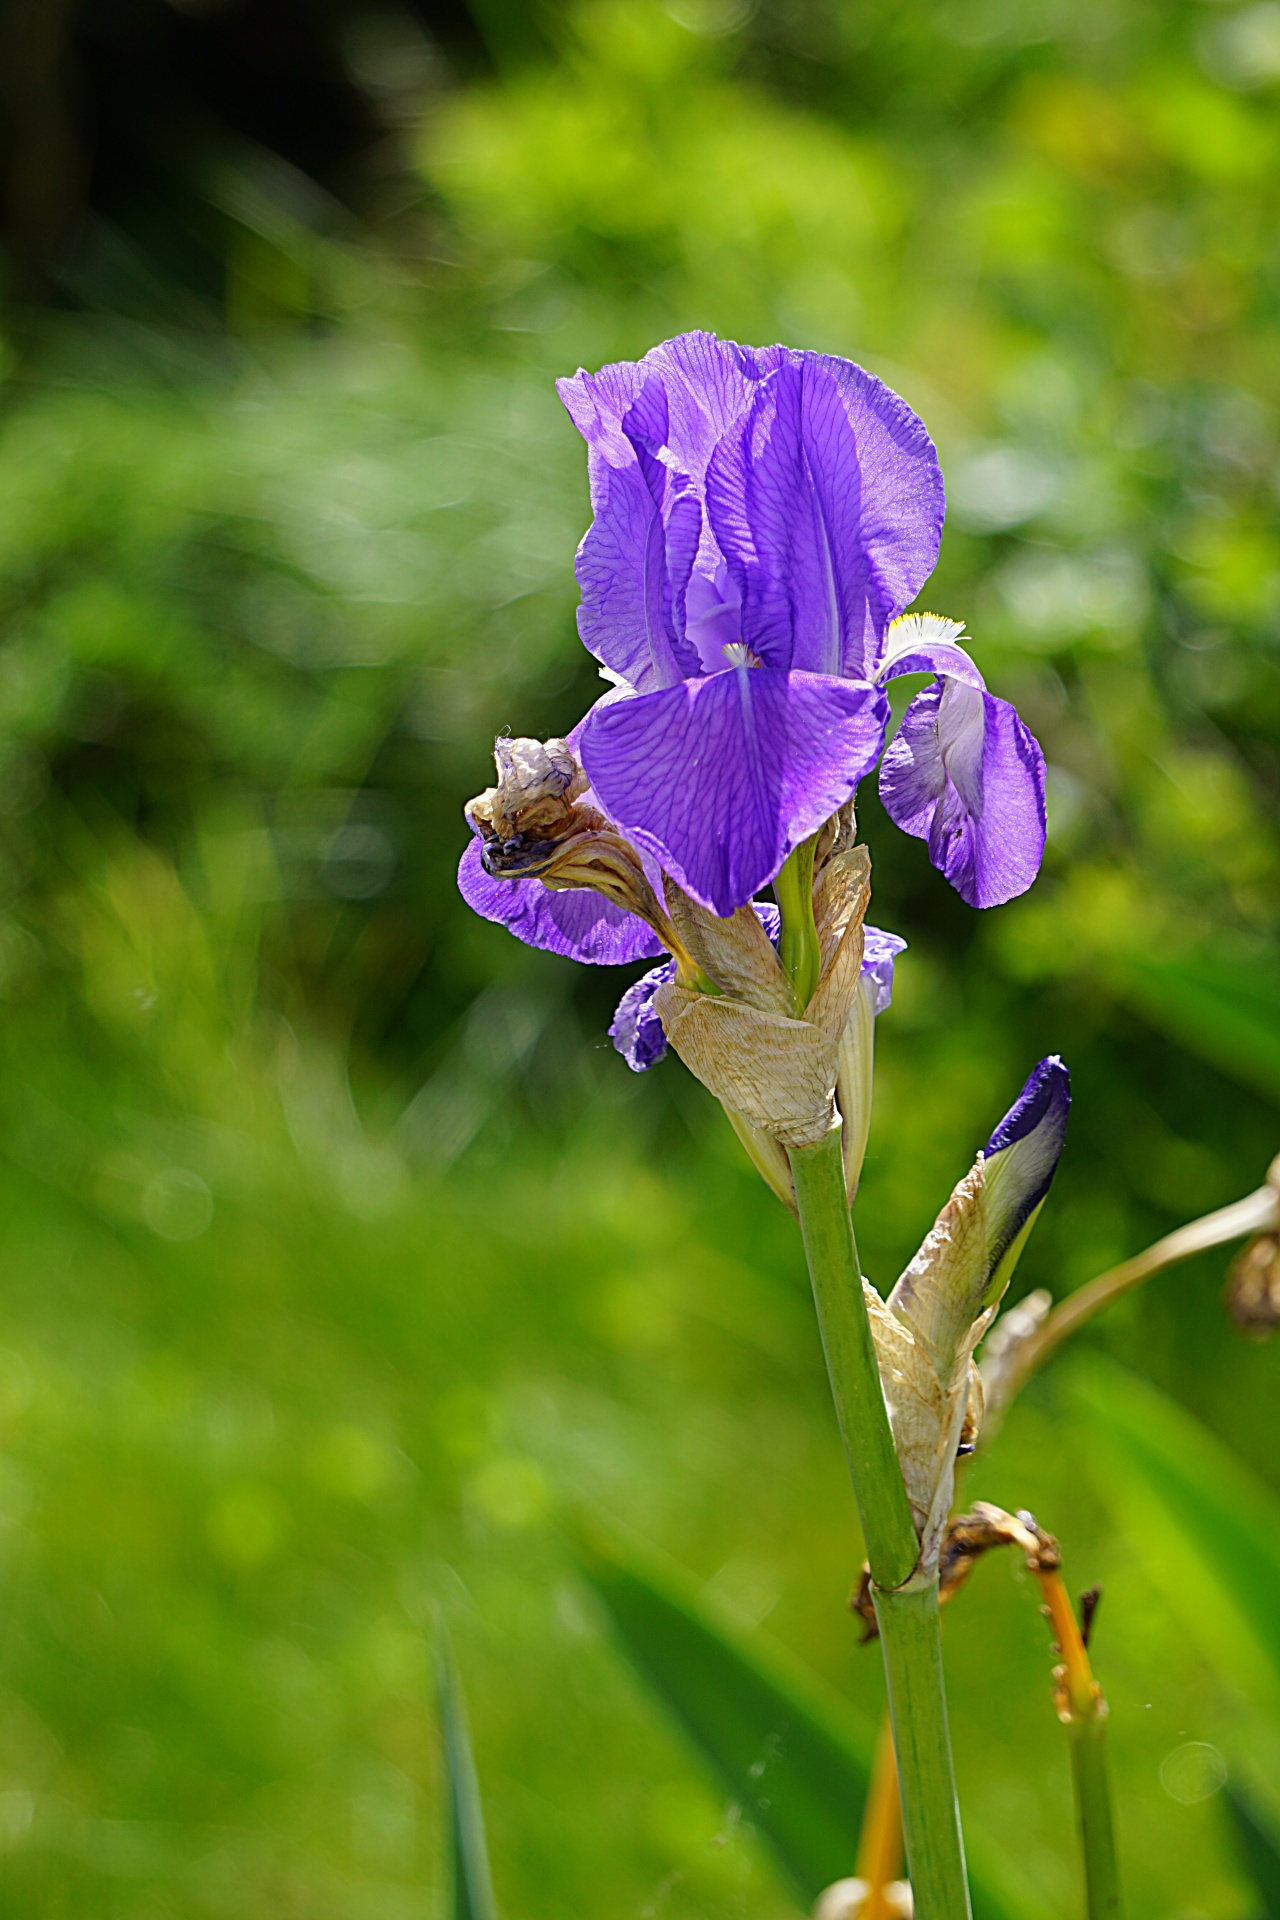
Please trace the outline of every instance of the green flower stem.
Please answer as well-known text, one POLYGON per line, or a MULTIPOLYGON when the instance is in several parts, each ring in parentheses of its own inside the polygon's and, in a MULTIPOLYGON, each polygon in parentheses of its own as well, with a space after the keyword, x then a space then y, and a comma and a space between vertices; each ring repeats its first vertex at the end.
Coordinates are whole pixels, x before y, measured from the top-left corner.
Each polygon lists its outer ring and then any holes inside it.
POLYGON ((798 1012, 803 1012, 816 990, 821 972, 821 954, 814 916, 812 894, 816 836, 811 836, 789 856, 773 883, 781 918, 779 954, 796 996, 798 1012))
POLYGON ((1088 1920, 1118 1920, 1121 1910, 1109 1768, 1106 1741, 1106 1717, 1104 1709, 1069 1727, 1071 1764, 1084 1869, 1088 1920))
POLYGON ((841 1151, 841 1129, 838 1124, 815 1146, 791 1149, 789 1154, 803 1239, 833 1395, 858 1507, 873 1580, 886 1589, 900 1586, 910 1577, 919 1554, 919 1544, 890 1426, 863 1293, 859 1261, 848 1208, 841 1151))
POLYGON ((908 1869, 916 1920, 968 1920, 970 1908, 944 1688, 937 1579, 928 1585, 892 1592, 872 1588, 883 1651, 899 1776, 908 1869))
POLYGON ((846 1195, 838 1124, 820 1143, 789 1152, 802 1233, 835 1404, 863 1528, 886 1667, 901 1786, 904 1833, 917 1920, 967 1920, 969 1905, 944 1696, 936 1585, 902 1590, 915 1569, 919 1546, 890 1427, 862 1289, 860 1269, 846 1195))
POLYGON ((1057 1710, 1067 1729, 1084 1874, 1087 1920, 1119 1920, 1121 1906, 1106 1732, 1108 1708, 1104 1697, 1093 1675, 1086 1648, 1061 1573, 1042 1575, 1040 1583, 1063 1664, 1055 1670, 1057 1710))

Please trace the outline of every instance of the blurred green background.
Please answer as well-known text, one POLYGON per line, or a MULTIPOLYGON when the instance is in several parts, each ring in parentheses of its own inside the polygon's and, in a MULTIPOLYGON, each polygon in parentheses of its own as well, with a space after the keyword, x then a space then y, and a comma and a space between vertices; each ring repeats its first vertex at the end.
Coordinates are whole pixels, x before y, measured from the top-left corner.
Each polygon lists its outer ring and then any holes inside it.
MULTIPOLYGON (((1016 1284, 1065 1291, 1182 1220, 1254 1188, 1280 1142, 1280 223, 1280 5, 1140 0, 421 0, 413 7, 270 0, 5 0, 0 7, 0 154, 5 184, 0 499, 0 1914, 114 1920, 401 1920, 435 1911, 442 1887, 432 1617, 447 1618, 469 1697, 501 1906, 531 1920, 795 1916, 785 1880, 622 1661, 573 1568, 572 1525, 604 1513, 684 1566, 723 1616, 788 1646, 874 1720, 883 1682, 843 1605, 861 1556, 793 1225, 748 1168, 713 1103, 675 1061, 634 1079, 605 1039, 626 972, 575 970, 468 916, 451 880, 494 733, 566 731, 599 686, 574 632, 573 549, 588 519, 584 455, 551 382, 690 326, 854 355, 904 393, 938 439, 951 509, 929 607, 967 620, 986 676, 1033 724, 1051 765, 1049 857, 1030 897, 976 916, 866 798, 878 921, 911 942, 879 1040, 877 1107, 858 1220, 867 1271, 889 1285, 1036 1058, 1060 1050, 1076 1078, 1069 1150, 1016 1284)), ((1096 1664, 1111 1699, 1125 1880, 1135 1916, 1254 1920, 1203 1746, 1264 1798, 1280 1789, 1280 1680, 1262 1681, 1222 1592, 1099 1441, 1098 1393, 1066 1360, 1034 1386, 969 1486, 1059 1533, 1072 1586, 1105 1585, 1096 1664)), ((1047 1633, 1026 1575, 993 1561, 948 1616, 947 1646, 961 1794, 970 1826, 1017 1856, 1051 1916, 1079 1910, 1065 1748, 1049 1704, 1047 1633)), ((1177 1270, 1113 1311, 1088 1342, 1157 1384, 1280 1488, 1280 1352, 1229 1330, 1217 1254, 1177 1270)))

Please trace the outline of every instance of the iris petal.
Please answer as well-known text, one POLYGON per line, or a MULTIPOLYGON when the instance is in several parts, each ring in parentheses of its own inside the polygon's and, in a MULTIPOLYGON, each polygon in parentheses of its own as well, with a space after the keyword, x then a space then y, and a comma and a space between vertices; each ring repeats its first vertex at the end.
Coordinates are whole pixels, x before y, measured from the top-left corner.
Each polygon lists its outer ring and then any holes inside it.
POLYGON ((1044 759, 1037 742, 1009 703, 949 676, 922 691, 911 703, 881 765, 880 792, 889 815, 903 831, 928 841, 930 859, 972 907, 998 905, 1027 890, 1039 870, 1045 840, 1044 759))
POLYGON ((694 331, 654 347, 640 362, 611 363, 594 375, 582 370, 557 382, 559 396, 588 445, 616 461, 623 458, 621 423, 648 380, 657 379, 666 393, 669 411, 667 443, 673 466, 700 482, 713 448, 728 426, 746 409, 756 385, 772 363, 768 349, 763 355, 720 340, 712 333, 694 331))
POLYGON ((669 411, 665 392, 651 377, 602 443, 591 447, 589 462, 594 517, 575 558, 575 571, 581 591, 577 628, 585 646, 610 669, 642 692, 671 684, 698 667, 697 652, 684 638, 684 597, 703 531, 702 508, 686 477, 670 468, 660 456, 668 436, 669 411))
POLYGON ((553 891, 538 879, 512 880, 494 878, 482 867, 480 838, 474 836, 463 853, 458 872, 458 886, 465 900, 482 917, 502 924, 524 943, 583 962, 605 965, 623 964, 660 955, 664 949, 646 923, 590 890, 553 891))
POLYGON ((843 805, 879 756, 888 707, 882 694, 865 683, 741 666, 593 710, 582 732, 581 758, 602 807, 624 835, 653 856, 695 899, 718 914, 728 915, 774 877, 788 853, 843 805))
POLYGON ((658 988, 676 978, 675 961, 670 961, 665 965, 652 969, 627 988, 619 1002, 609 1033, 615 1047, 634 1072, 642 1072, 661 1061, 668 1049, 666 1035, 659 1017, 651 1005, 658 988))
POLYGON ((943 485, 935 451, 922 422, 896 394, 855 364, 815 353, 785 353, 774 374, 759 385, 748 411, 728 429, 707 467, 707 514, 743 601, 743 640, 768 664, 860 678, 870 678, 886 627, 919 590, 936 563, 944 511, 943 485))
POLYGON ((899 936, 866 924, 864 930, 863 977, 870 980, 872 989, 872 1011, 876 1016, 888 1010, 892 1002, 894 967, 896 959, 907 947, 907 942, 899 936))

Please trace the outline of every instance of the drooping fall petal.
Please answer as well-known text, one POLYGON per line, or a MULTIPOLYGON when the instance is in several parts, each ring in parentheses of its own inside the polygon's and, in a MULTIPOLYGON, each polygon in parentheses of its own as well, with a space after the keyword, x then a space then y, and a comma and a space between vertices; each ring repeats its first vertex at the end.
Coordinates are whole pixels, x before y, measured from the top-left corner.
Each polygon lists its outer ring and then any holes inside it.
POLYGON ((648 853, 695 899, 718 914, 729 914, 773 878, 791 850, 836 812, 879 756, 887 709, 883 695, 865 683, 743 666, 594 709, 581 735, 581 757, 599 802, 623 834, 648 853))
POLYGON ((972 907, 1000 905, 1028 889, 1039 870, 1045 842, 1044 758, 1037 742, 1009 703, 948 675, 923 691, 911 702, 881 767, 880 792, 889 815, 903 831, 927 841, 930 859, 972 907))

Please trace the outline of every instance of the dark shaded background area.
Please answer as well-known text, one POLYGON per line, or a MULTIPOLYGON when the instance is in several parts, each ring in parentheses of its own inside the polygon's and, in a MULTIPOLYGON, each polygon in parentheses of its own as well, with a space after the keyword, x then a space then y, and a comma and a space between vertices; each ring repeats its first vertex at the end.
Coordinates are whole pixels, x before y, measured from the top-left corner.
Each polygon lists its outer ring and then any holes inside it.
MULTIPOLYGON (((84 0, 83 4, 10 0, 4 11, 5 237, 10 267, 20 294, 68 296, 59 283, 85 242, 85 227, 96 216, 117 226, 192 292, 218 302, 223 290, 223 249, 207 218, 198 180, 211 148, 236 139, 254 143, 312 180, 354 214, 369 210, 371 154, 386 137, 386 128, 342 56, 343 39, 377 14, 360 4, 309 5, 297 0, 196 0, 180 7, 163 0, 84 0)), ((446 1, 406 8, 460 73, 480 72, 490 65, 483 37, 469 9, 446 1)))

